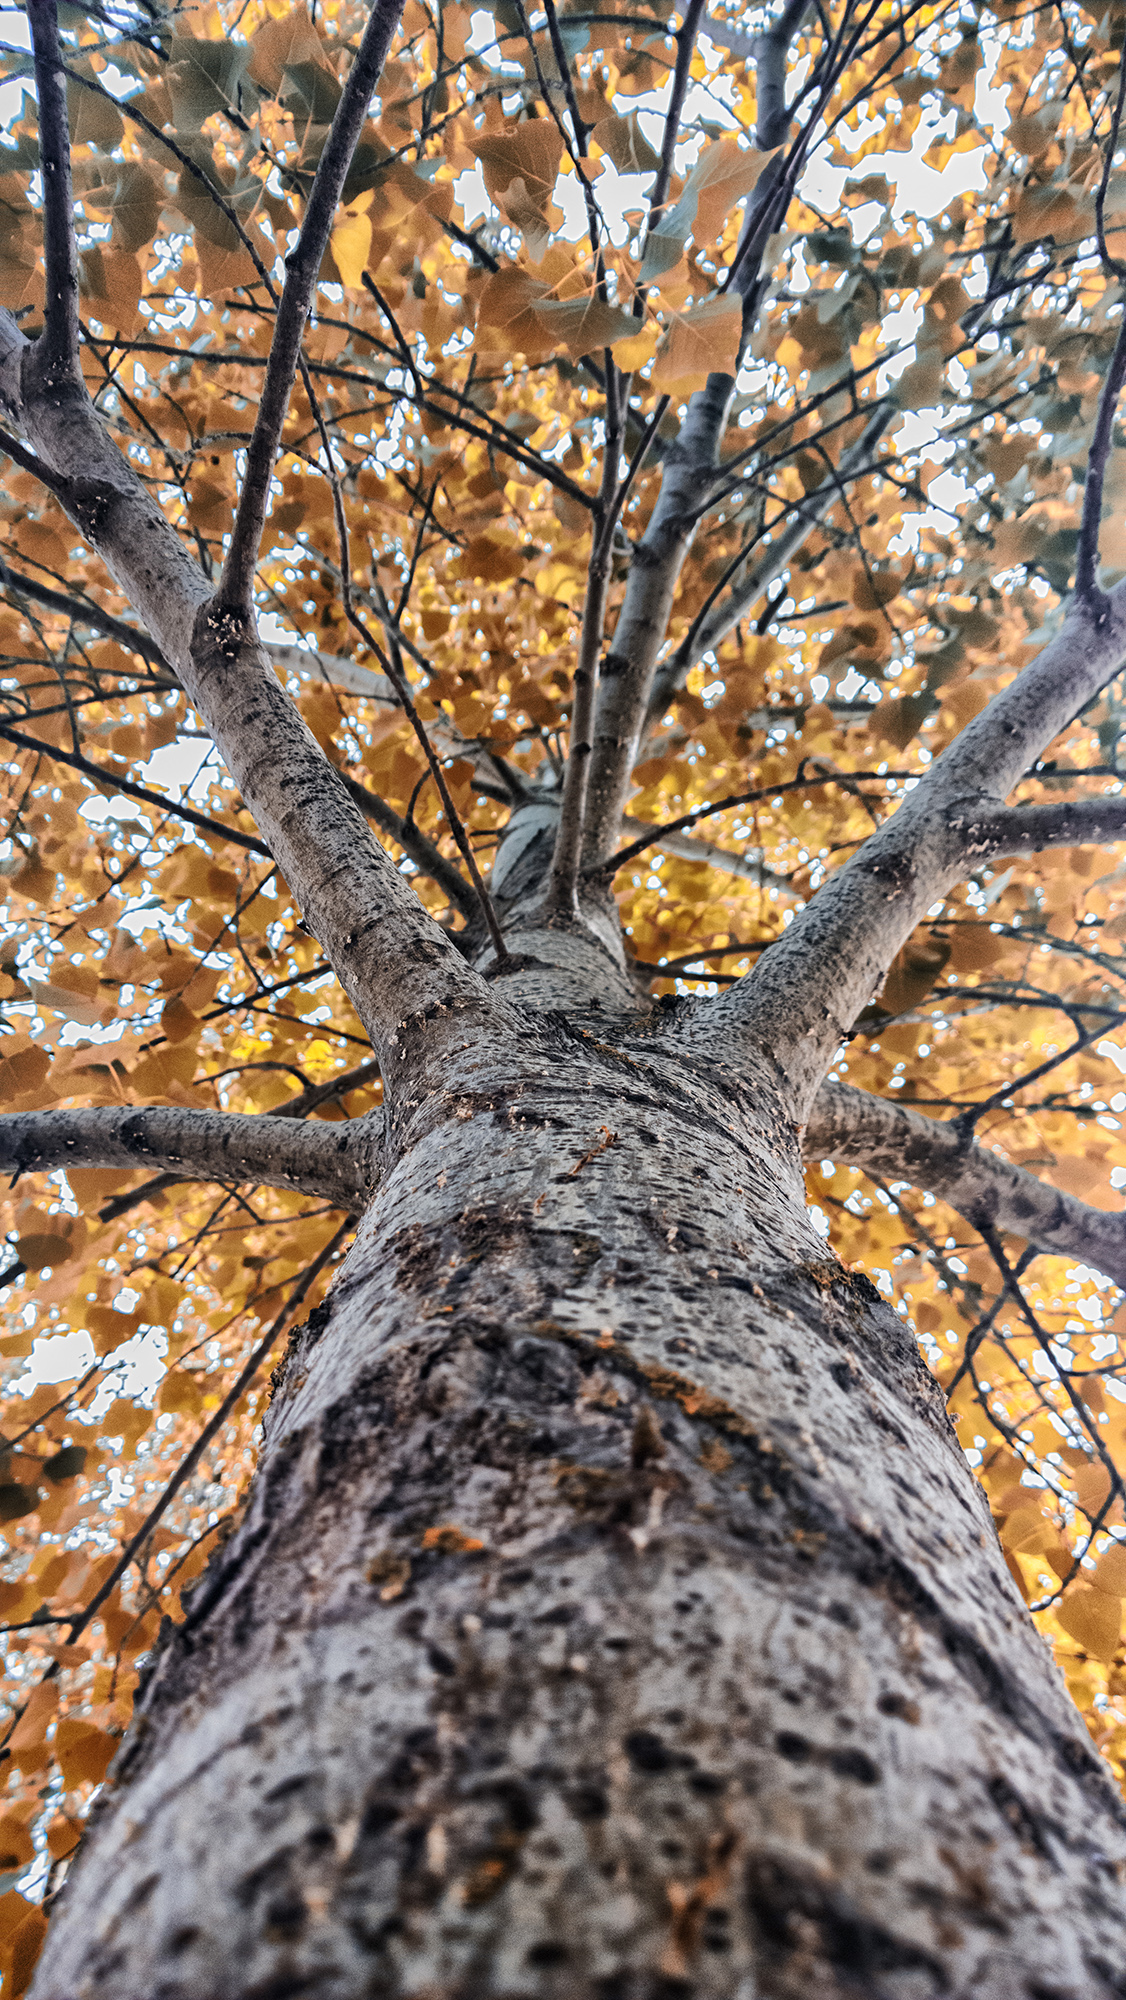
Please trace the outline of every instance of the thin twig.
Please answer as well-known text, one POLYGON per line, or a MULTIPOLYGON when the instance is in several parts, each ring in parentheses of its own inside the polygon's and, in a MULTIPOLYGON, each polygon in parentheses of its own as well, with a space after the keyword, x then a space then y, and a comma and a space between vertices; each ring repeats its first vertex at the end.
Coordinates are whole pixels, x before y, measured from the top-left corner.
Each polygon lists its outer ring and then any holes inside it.
POLYGON ((354 1225, 350 1218, 338 1229, 300 1279, 290 1297, 262 1339, 252 1351, 230 1390, 194 1443, 95 1596, 71 1624, 68 1642, 72 1642, 96 1615, 184 1483, 190 1477, 206 1449, 252 1383, 284 1327, 354 1225))
POLYGON ((101 789, 112 789, 164 813, 173 815, 198 828, 212 838, 220 837, 267 859, 272 859, 268 848, 256 837, 216 821, 186 804, 164 797, 104 766, 96 764, 79 753, 65 751, 60 747, 44 743, 0 721, 0 738, 20 749, 29 751, 76 769, 96 782, 101 789))

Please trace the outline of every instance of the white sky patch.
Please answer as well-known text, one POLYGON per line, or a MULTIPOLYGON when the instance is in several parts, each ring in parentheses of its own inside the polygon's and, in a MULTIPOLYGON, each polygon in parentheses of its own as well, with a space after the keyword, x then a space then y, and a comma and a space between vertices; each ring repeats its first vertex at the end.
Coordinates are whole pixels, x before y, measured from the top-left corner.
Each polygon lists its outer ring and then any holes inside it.
MULTIPOLYGON (((8 45, 30 49, 30 33, 27 17, 24 11, 0 10, 0 40, 8 45)), ((26 79, 14 79, 0 83, 0 125, 7 127, 20 115, 22 99, 25 91, 31 89, 26 79)))

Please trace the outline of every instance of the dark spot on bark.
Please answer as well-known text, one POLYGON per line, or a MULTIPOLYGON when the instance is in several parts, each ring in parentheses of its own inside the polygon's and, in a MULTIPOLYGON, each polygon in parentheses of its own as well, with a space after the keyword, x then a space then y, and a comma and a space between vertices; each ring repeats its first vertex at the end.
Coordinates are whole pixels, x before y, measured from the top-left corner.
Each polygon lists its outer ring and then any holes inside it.
POLYGON ((856 1386, 856 1378, 854 1370, 844 1361, 831 1364, 828 1371, 833 1380, 842 1391, 849 1392, 856 1386))
POLYGON ((236 1880, 233 1889, 234 1898, 237 1904, 248 1909, 269 1886, 287 1874, 293 1849, 286 1846, 266 1858, 255 1868, 236 1880))
POLYGON ((370 1800, 365 1809, 361 1823, 360 1837, 373 1839, 377 1838, 390 1828, 400 1817, 399 1808, 384 1797, 370 1800))
POLYGON ((164 1948, 169 1955, 176 1956, 189 1949, 201 1934, 198 1927, 191 1925, 182 1925, 173 1930, 166 1939, 164 1948))
POLYGON ((688 1778, 689 1789, 701 1796, 715 1795, 723 1791, 726 1787, 728 1780, 720 1774, 704 1771, 695 1771, 688 1778))
POLYGON ((908 854, 877 855, 866 862, 866 869, 890 896, 901 894, 913 884, 916 872, 914 862, 908 854))
POLYGON ((854 1612, 849 1606, 838 1601, 832 1601, 827 1607, 827 1615, 837 1623, 844 1627, 851 1629, 855 1627, 856 1621, 854 1612))
POLYGON ((143 1879, 132 1893, 126 1907, 131 1911, 140 1909, 150 1899, 160 1880, 159 1873, 153 1873, 143 1879))
POLYGON ((645 1729, 630 1731, 623 1739, 623 1746, 635 1770, 647 1775, 656 1775, 673 1768, 677 1760, 659 1736, 645 1729))
POLYGON ((579 1371, 569 1354, 557 1343, 541 1340, 528 1336, 517 1340, 512 1347, 513 1358, 528 1376, 550 1394, 552 1400, 572 1400, 577 1384, 579 1371))
POLYGON ((478 1788, 480 1792, 496 1799, 512 1832, 522 1837, 534 1829, 538 1823, 539 1816, 535 1800, 527 1786, 514 1778, 497 1778, 478 1788))
POLYGON ((882 1714, 896 1717, 912 1725, 917 1725, 921 1718, 921 1712, 918 1704, 901 1693, 887 1690, 878 1697, 876 1706, 882 1714))
POLYGON ((874 1785, 880 1781, 880 1769, 867 1754, 855 1747, 827 1752, 826 1762, 835 1775, 866 1785, 874 1785))
POLYGON ((786 1761, 797 1763, 808 1761, 812 1753, 812 1748, 807 1739, 793 1732, 783 1731, 775 1737, 775 1749, 786 1761))
POLYGON ((427 1656, 428 1662, 434 1672, 448 1676, 456 1674, 456 1663, 449 1654, 436 1645, 432 1645, 427 1648, 427 1656))
POLYGON ((609 1810, 609 1803, 605 1792, 592 1784, 575 1786, 566 1793, 566 1800, 575 1817, 584 1821, 601 1819, 606 1816, 609 1810))
POLYGON ((540 1615, 534 1622, 538 1625, 565 1626, 571 1622, 577 1614, 577 1606, 561 1604, 540 1615))
POLYGON ((300 1790, 310 1782, 311 1774, 306 1772, 292 1775, 280 1781, 263 1795, 264 1803, 274 1803, 300 1790))
POLYGON ((778 1858, 759 1854, 750 1861, 747 1872, 747 1897, 750 1913, 767 1948, 785 1957, 796 1951, 808 1952, 810 1927, 816 1930, 822 1953, 834 1971, 855 1979, 870 1979, 892 1972, 918 1970, 929 1974, 935 1991, 948 1991, 949 1982, 939 1961, 924 1949, 906 1939, 899 1938, 856 1908, 847 1896, 817 1876, 803 1873, 778 1858))
POLYGON ((1054 1864, 1055 1859, 1048 1844, 1044 1819, 1028 1806, 1005 1776, 999 1774, 988 1781, 986 1789, 996 1809, 1015 1831, 1025 1845, 1033 1848, 1045 1859, 1054 1864))
POLYGON ((530 1947, 526 1955, 526 1962, 532 1967, 549 1967, 563 1963, 568 1958, 568 1947, 560 1941, 547 1939, 537 1943, 530 1947))
POLYGON ((865 1859, 865 1868, 873 1874, 882 1875, 889 1873, 895 1868, 895 1857, 886 1850, 874 1850, 865 1859))

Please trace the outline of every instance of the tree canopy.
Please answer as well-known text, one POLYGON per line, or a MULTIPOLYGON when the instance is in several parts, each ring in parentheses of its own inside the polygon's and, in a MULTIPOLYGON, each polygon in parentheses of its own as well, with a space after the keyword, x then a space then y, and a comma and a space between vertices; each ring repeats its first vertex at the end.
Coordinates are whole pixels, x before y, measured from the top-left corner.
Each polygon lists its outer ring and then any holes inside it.
MULTIPOLYGON (((82 374, 110 435, 209 580, 245 568, 277 676, 416 895, 456 942, 495 925, 493 860, 511 816, 558 815, 581 769, 588 843, 555 859, 564 898, 582 868, 614 894, 639 990, 712 993, 746 975, 957 736, 1057 634, 1074 586, 1111 587, 1126 571, 1126 438, 1112 421, 1126 255, 1123 7, 839 0, 766 9, 639 0, 483 9, 407 0, 333 212, 275 464, 262 452, 281 299, 370 11, 361 5, 107 3, 59 8, 78 249, 82 374), (666 590, 645 726, 614 712, 620 621, 647 619, 666 590), (711 479, 676 488, 687 425, 708 419, 709 380, 732 376, 711 479)), ((45 1923, 38 1906, 127 1723, 145 1654, 238 1516, 274 1362, 329 1284, 362 1205, 361 1177, 228 1179, 217 1135, 175 1171, 152 1120, 179 1109, 341 1126, 382 1102, 368 1034, 167 659, 18 436, 2 435, 0 773, 4 789, 3 1108, 120 1112, 120 1165, 16 1176, 6 1192, 0 1521, 4 1532, 0 1954, 6 1994, 25 1990, 45 1923)), ((878 1100, 866 1129, 846 1091, 818 1100, 808 1132, 810 1194, 833 1246, 909 1314, 989 1495, 1012 1570, 1113 1768, 1126 1769, 1124 1292, 1126 877, 1119 758, 1126 694, 1115 680, 1071 721, 1016 789, 1022 810, 1053 809, 1052 845, 1035 856, 982 840, 983 862, 929 910, 854 1026, 832 1078, 878 1100), (986 1210, 965 1176, 1021 1168, 1044 1193, 1031 1238, 1011 1206, 986 1210), (904 1107, 945 1126, 950 1158, 907 1178, 904 1107)), ((38 104, 28 93, 0 144, 0 299, 32 340, 48 293, 38 104)), ((4 74, 31 78, 32 54, 13 41, 4 74)))

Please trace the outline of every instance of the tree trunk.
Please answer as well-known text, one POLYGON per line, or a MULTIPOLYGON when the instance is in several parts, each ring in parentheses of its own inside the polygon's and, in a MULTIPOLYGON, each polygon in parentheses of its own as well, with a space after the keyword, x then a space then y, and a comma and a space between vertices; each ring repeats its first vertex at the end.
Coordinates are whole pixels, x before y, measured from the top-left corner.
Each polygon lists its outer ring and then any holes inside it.
POLYGON ((769 1063, 728 1068, 706 1048, 695 1009, 672 1003, 641 1025, 530 1022, 523 1042, 455 1041, 389 1119, 387 1174, 329 1302, 294 1341, 268 1417, 261 1467, 245 1518, 160 1653, 89 1842, 73 1868, 34 1988, 36 2000, 393 2000, 689 2000, 1089 1999, 1126 1993, 1124 1810, 1010 1581, 987 1511, 907 1326, 828 1251, 807 1220, 797 1144, 769 1063))

